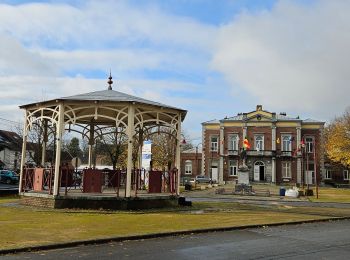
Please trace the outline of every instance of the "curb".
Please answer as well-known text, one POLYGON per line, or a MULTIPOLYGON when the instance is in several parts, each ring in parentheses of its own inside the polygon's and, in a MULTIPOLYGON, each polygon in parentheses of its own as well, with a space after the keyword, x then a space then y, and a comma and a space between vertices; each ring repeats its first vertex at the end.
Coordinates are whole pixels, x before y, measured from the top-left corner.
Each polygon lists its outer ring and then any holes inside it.
MULTIPOLYGON (((188 196, 190 197, 185 197, 190 200, 199 198, 200 199, 219 199, 217 200, 224 199, 222 200, 232 199, 232 203, 233 202, 236 200, 240 200, 255 201, 260 201, 277 202, 311 202, 307 200, 298 200, 286 199, 278 197, 274 198, 270 198, 270 199, 262 197, 261 198, 257 198, 239 197, 211 197, 207 196, 199 197, 194 197, 188 196)), ((322 202, 317 202, 320 203, 324 203, 322 202)))
POLYGON ((188 196, 190 197, 186 197, 186 199, 200 199, 219 200, 226 200, 231 199, 230 203, 231 202, 237 202, 238 200, 253 201, 259 201, 274 202, 278 202, 297 203, 305 203, 303 202, 309 203, 323 205, 321 204, 326 204, 345 205, 350 205, 350 203, 348 202, 332 202, 316 201, 304 200, 300 200, 286 199, 282 197, 270 198, 270 199, 263 197, 259 198, 239 197, 211 197, 207 196, 203 197, 192 197, 188 196))
POLYGON ((16 189, 9 188, 11 189, 0 189, 0 197, 10 196, 13 195, 18 195, 18 188, 16 189))
POLYGON ((183 235, 187 235, 205 233, 217 232, 237 230, 266 227, 270 227, 287 225, 291 225, 322 222, 344 220, 350 219, 350 217, 331 217, 333 218, 320 219, 316 219, 300 221, 288 222, 283 222, 267 224, 250 225, 229 227, 213 228, 200 229, 180 231, 169 232, 161 233, 154 233, 141 235, 114 237, 98 239, 82 240, 60 243, 37 246, 31 246, 19 248, 8 249, 0 250, 0 255, 11 254, 26 252, 56 249, 74 247, 84 245, 102 244, 112 242, 120 242, 128 240, 136 240, 157 238, 183 235))

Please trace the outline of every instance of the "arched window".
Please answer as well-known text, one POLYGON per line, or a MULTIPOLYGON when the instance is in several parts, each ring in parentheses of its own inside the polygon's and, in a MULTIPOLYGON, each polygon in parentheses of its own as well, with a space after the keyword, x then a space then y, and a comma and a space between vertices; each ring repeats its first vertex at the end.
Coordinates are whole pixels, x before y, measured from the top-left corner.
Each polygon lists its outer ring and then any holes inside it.
POLYGON ((259 151, 264 150, 264 136, 262 135, 255 135, 255 150, 259 151))
POLYGON ((282 135, 282 151, 292 151, 291 141, 292 139, 291 135, 282 135))
POLYGON ((255 165, 258 166, 263 166, 266 164, 262 163, 264 162, 259 161, 255 162, 255 165))
POLYGON ((239 138, 238 134, 231 134, 233 135, 229 135, 229 141, 228 146, 229 150, 232 150, 236 151, 238 150, 238 146, 239 138))
POLYGON ((188 175, 192 175, 192 161, 190 160, 186 160, 185 163, 185 174, 188 175))

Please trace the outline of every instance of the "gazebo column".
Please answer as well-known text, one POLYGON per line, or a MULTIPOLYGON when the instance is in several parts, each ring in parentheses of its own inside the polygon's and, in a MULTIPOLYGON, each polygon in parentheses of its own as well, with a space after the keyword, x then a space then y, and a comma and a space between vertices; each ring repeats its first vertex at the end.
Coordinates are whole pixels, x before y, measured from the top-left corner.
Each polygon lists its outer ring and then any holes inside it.
POLYGON ((138 168, 141 169, 142 167, 142 156, 143 140, 143 130, 141 129, 140 128, 138 140, 139 144, 138 159, 138 168))
POLYGON ((60 186, 59 181, 60 172, 61 158, 61 154, 62 136, 64 128, 64 107, 63 103, 59 103, 59 112, 58 121, 56 125, 57 132, 56 141, 56 150, 55 167, 54 182, 54 186, 53 195, 55 196, 59 195, 59 190, 60 186))
POLYGON ((41 164, 43 168, 45 166, 46 158, 46 148, 48 140, 48 136, 47 129, 48 127, 47 120, 44 120, 43 123, 44 130, 43 137, 42 149, 41 164))
POLYGON ((128 122, 127 131, 128 143, 127 162, 127 169, 126 188, 126 197, 130 197, 131 195, 131 176, 133 163, 132 162, 133 139, 134 132, 135 130, 134 121, 135 109, 133 104, 130 104, 128 108, 128 122))
POLYGON ((23 133, 22 154, 21 155, 20 177, 19 184, 19 195, 22 191, 23 187, 22 188, 23 183, 24 165, 25 165, 26 157, 26 153, 27 135, 27 129, 28 125, 27 116, 27 109, 25 112, 24 124, 23 133))
POLYGON ((180 193, 180 176, 181 166, 180 164, 181 160, 180 156, 181 152, 180 148, 181 138, 181 116, 180 112, 178 116, 177 133, 176 151, 175 158, 175 167, 176 167, 178 172, 176 173, 178 174, 177 179, 177 189, 176 194, 179 195, 180 193))
POLYGON ((89 141, 88 162, 89 168, 92 168, 93 158, 93 153, 94 137, 94 126, 92 122, 90 125, 90 132, 89 141))

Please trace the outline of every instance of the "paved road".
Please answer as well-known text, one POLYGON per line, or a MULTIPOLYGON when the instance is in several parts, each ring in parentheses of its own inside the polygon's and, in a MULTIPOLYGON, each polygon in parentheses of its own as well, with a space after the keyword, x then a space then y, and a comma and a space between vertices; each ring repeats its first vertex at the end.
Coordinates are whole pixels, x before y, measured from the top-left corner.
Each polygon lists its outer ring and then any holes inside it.
POLYGON ((0 183, 0 189, 15 189, 17 188, 18 190, 18 184, 10 184, 0 183))
POLYGON ((0 183, 0 196, 2 196, 18 194, 18 184, 15 185, 9 184, 0 183))
POLYGON ((219 259, 336 259, 349 259, 350 251, 350 220, 295 225, 252 229, 201 234, 135 241, 127 241, 120 243, 111 243, 99 245, 87 246, 83 246, 72 248, 4 256, 0 256, 0 259, 8 260, 21 259, 114 259, 163 259, 167 260, 174 259, 208 259, 212 260, 219 259))

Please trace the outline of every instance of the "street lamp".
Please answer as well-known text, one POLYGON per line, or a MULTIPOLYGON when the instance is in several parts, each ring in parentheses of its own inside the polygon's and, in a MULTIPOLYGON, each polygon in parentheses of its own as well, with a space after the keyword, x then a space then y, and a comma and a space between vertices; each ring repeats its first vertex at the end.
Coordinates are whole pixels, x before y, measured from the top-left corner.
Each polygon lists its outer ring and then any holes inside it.
POLYGON ((199 175, 198 159, 198 148, 201 144, 202 146, 202 143, 198 143, 195 148, 196 148, 196 153, 195 157, 196 165, 196 175, 199 175))

